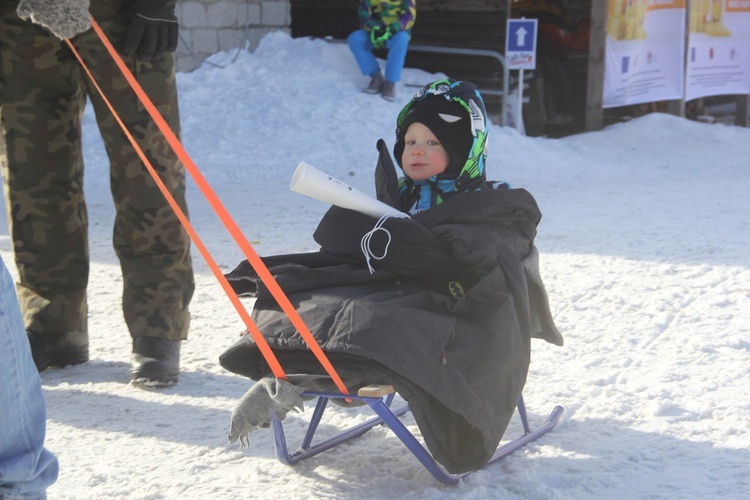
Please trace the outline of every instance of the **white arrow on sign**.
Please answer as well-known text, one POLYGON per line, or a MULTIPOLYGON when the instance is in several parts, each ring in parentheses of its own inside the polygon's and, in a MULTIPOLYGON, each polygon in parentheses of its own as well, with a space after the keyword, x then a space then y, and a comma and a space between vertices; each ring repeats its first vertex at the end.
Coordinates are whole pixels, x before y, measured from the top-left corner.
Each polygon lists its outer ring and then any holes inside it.
POLYGON ((527 32, 523 26, 522 26, 516 31, 517 39, 517 46, 522 47, 525 45, 525 37, 527 33, 527 32))

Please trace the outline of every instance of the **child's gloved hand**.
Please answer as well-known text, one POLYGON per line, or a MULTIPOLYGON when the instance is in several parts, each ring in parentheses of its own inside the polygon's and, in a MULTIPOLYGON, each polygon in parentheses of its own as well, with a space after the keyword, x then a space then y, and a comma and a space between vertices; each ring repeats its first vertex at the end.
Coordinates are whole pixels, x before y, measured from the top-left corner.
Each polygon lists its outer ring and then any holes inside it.
POLYGON ((377 49, 383 48, 391 37, 393 33, 389 29, 382 26, 379 26, 370 32, 370 39, 374 47, 377 49))
POLYGON ((398 33, 401 29, 401 24, 398 22, 392 22, 388 27, 388 28, 392 33, 393 34, 398 33))

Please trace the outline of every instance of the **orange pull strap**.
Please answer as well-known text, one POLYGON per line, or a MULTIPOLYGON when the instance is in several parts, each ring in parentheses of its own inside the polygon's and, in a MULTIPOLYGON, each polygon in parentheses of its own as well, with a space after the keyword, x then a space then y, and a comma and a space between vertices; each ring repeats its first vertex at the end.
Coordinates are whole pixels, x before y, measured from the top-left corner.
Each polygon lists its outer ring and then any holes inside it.
POLYGON ((210 254, 185 214, 181 209, 172 195, 155 170, 153 166, 105 95, 72 43, 66 39, 68 45, 80 63, 133 147, 186 230, 193 242, 206 261, 209 267, 220 283, 225 292, 242 318, 253 338, 269 364, 275 377, 286 379, 284 371, 264 338, 215 261, 210 254))
MULTIPOLYGON (((268 269, 221 202, 170 128, 125 64, 95 20, 91 18, 92 26, 107 50, 168 142, 187 169, 205 197, 242 251, 260 278, 328 374, 342 393, 348 394, 345 385, 303 321, 268 269)), ((193 239, 227 294, 235 305, 264 357, 271 366, 274 362, 278 367, 272 369, 276 378, 285 378, 284 373, 266 342, 216 264, 203 244, 198 245, 199 239, 183 213, 179 220, 187 227, 191 227, 188 232, 193 239)), ((177 214, 179 209, 173 199, 170 203, 177 214)), ((148 171, 158 180, 158 175, 152 167, 148 171)), ((83 64, 82 58, 76 53, 78 60, 83 64)), ((164 184, 157 180, 160 188, 164 184)), ((141 151, 141 159, 146 158, 141 151)))

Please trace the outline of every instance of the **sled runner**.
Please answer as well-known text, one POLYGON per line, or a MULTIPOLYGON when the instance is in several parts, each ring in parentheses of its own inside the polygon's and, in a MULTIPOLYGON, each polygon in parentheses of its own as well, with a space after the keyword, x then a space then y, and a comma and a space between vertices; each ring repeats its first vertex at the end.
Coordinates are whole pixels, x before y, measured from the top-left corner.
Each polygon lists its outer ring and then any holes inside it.
MULTIPOLYGON (((406 404, 395 409, 391 407, 396 392, 390 384, 361 387, 357 395, 344 395, 340 393, 330 393, 307 391, 302 395, 318 398, 301 446, 293 452, 289 451, 282 422, 274 416, 272 420, 272 427, 276 454, 279 461, 288 465, 293 465, 358 437, 378 425, 386 425, 437 480, 445 484, 454 484, 474 471, 458 474, 448 473, 431 455, 399 418, 409 410, 406 404), (331 399, 352 399, 361 401, 367 404, 377 416, 317 443, 312 443, 328 403, 331 399)), ((517 410, 523 426, 524 434, 500 446, 485 467, 500 460, 542 436, 554 428, 565 410, 559 405, 554 408, 544 424, 532 430, 529 424, 523 397, 517 402, 517 410)))

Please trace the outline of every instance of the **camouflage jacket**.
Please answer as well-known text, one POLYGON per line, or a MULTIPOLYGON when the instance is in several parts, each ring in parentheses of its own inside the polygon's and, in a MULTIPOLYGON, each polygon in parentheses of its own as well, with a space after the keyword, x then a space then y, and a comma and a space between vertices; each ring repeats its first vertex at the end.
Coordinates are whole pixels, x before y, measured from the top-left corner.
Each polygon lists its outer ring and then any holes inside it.
POLYGON ((395 23, 399 24, 401 30, 410 31, 416 19, 416 0, 361 0, 358 10, 360 24, 364 29, 368 30, 369 21, 374 21, 387 27, 395 23))

